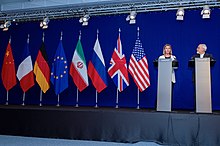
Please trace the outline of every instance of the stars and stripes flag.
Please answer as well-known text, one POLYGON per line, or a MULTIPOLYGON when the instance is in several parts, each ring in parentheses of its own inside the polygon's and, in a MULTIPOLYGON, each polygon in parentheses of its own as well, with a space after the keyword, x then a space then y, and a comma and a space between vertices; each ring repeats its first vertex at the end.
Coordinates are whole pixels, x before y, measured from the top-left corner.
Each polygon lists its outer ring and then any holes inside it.
POLYGON ((113 80, 113 81, 117 87, 120 92, 124 90, 128 85, 129 87, 129 79, 128 75, 126 59, 125 56, 122 51, 122 46, 120 38, 120 33, 117 40, 117 48, 114 49, 111 60, 110 61, 111 66, 109 67, 108 72, 108 73, 113 80))
POLYGON ((8 91, 15 86, 17 82, 16 79, 15 67, 14 60, 11 47, 10 41, 9 41, 4 57, 4 59, 2 67, 2 71, 1 75, 3 84, 6 90, 8 91))
POLYGON ((106 69, 104 60, 101 49, 99 42, 98 37, 97 38, 94 46, 92 58, 89 62, 88 69, 88 74, 92 82, 98 93, 99 93, 107 87, 107 80, 106 69))
POLYGON ((142 44, 139 38, 140 37, 138 37, 135 43, 135 47, 133 49, 130 59, 129 68, 129 72, 133 78, 133 79, 137 86, 139 90, 140 91, 142 92, 143 91, 150 86, 150 77, 148 69, 148 63, 145 52, 144 51, 144 47, 143 49, 142 44))
POLYGON ((24 52, 22 57, 22 61, 18 67, 17 73, 17 77, 20 82, 20 85, 23 91, 24 92, 28 91, 33 85, 34 87, 34 77, 32 61, 31 56, 29 50, 29 37, 25 46, 24 52))
POLYGON ((51 77, 50 79, 52 83, 54 86, 56 95, 60 94, 63 91, 68 87, 68 70, 67 61, 63 47, 62 42, 62 40, 60 40, 59 44, 54 57, 54 62, 52 64, 51 73, 51 77))
POLYGON ((73 55, 72 60, 70 67, 70 74, 75 84, 80 92, 82 91, 89 85, 87 71, 86 61, 85 59, 83 50, 82 45, 80 39, 81 38, 79 38, 76 48, 73 55))

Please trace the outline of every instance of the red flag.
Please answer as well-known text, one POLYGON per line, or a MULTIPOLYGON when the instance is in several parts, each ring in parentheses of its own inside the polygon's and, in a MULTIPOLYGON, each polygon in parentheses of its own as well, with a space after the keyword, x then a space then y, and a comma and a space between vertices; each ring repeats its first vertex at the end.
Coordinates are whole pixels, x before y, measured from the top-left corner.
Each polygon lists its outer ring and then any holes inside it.
POLYGON ((8 91, 13 87, 16 85, 16 78, 15 67, 14 60, 11 47, 10 43, 9 41, 4 57, 4 59, 2 67, 2 72, 1 77, 2 75, 2 80, 3 84, 7 91, 8 91))

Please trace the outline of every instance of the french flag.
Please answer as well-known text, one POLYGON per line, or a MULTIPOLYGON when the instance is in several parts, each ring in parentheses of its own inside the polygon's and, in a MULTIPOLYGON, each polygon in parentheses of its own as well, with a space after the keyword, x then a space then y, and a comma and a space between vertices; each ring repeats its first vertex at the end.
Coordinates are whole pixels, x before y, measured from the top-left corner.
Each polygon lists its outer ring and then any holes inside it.
POLYGON ((92 60, 90 62, 89 60, 88 69, 88 74, 92 82, 92 83, 96 89, 98 93, 99 93, 107 87, 107 80, 106 69, 104 60, 101 49, 99 42, 98 37, 97 38, 94 47, 94 51, 92 56, 92 60))
POLYGON ((28 37, 27 44, 26 43, 25 47, 22 59, 23 60, 20 64, 17 71, 17 78, 19 79, 21 88, 22 88, 23 92, 25 92, 29 90, 33 85, 34 87, 34 80, 33 69, 31 57, 29 51, 29 39, 28 37))

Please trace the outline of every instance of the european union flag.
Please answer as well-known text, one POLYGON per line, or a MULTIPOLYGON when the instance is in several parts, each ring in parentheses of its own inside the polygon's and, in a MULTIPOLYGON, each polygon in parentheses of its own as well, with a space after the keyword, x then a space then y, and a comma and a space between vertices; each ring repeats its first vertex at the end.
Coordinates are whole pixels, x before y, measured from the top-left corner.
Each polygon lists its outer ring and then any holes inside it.
POLYGON ((60 40, 59 45, 56 51, 56 53, 54 57, 54 61, 52 65, 51 75, 50 79, 51 81, 54 86, 56 95, 60 94, 60 93, 68 87, 68 71, 67 60, 64 51, 62 43, 62 40, 60 40))

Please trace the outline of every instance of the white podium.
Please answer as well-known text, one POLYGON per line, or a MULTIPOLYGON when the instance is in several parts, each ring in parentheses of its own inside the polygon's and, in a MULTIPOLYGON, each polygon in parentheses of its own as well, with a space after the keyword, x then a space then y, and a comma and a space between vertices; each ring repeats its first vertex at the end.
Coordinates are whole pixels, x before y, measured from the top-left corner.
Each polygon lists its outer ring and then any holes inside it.
POLYGON ((171 94, 172 86, 171 82, 172 76, 172 60, 170 59, 158 59, 158 77, 157 94, 157 111, 166 111, 170 112, 171 110, 171 94))
POLYGON ((211 83, 210 66, 210 58, 195 58, 195 77, 196 99, 196 112, 199 113, 212 113, 212 108, 211 91, 211 83))

